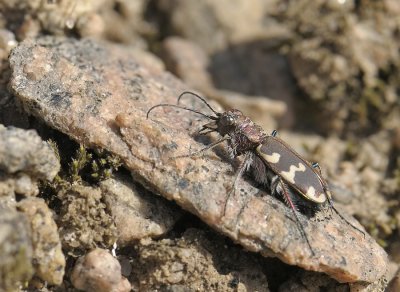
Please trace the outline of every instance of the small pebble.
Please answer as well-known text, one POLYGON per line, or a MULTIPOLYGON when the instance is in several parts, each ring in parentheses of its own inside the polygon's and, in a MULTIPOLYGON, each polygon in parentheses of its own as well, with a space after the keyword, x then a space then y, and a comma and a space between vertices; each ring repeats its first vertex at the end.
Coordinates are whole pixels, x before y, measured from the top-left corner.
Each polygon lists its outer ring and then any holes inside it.
POLYGON ((71 279, 73 286, 77 289, 84 290, 90 292, 100 292, 117 291, 119 292, 130 291, 131 286, 127 279, 121 275, 121 266, 117 259, 115 259, 107 250, 96 248, 84 256, 78 259, 72 272, 71 279))

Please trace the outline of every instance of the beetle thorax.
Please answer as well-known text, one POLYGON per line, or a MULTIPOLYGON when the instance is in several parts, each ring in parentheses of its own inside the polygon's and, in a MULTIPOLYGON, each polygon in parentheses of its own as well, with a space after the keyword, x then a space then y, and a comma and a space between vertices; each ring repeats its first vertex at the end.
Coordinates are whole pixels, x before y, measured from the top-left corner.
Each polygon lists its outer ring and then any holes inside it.
POLYGON ((238 110, 234 109, 223 113, 218 122, 218 131, 222 136, 229 135, 231 139, 230 145, 233 151, 233 156, 240 155, 248 151, 252 151, 263 141, 266 136, 264 132, 261 127, 256 124, 249 118, 244 115, 238 110))

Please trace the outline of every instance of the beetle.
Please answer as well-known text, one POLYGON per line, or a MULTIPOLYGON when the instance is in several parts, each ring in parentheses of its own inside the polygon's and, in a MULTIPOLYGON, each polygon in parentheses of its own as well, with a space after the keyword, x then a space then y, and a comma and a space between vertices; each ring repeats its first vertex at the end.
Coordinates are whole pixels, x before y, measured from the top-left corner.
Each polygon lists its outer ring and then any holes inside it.
POLYGON ((178 158, 195 156, 213 148, 223 142, 227 141, 229 154, 232 159, 240 156, 244 156, 236 172, 232 189, 228 192, 223 211, 225 216, 227 203, 233 191, 235 191, 238 180, 245 172, 250 170, 256 182, 270 189, 272 195, 279 197, 291 208, 300 232, 304 238, 312 254, 315 255, 307 235, 298 215, 299 210, 319 210, 327 204, 341 219, 365 236, 365 232, 355 226, 342 216, 340 212, 333 206, 332 196, 327 183, 323 177, 321 169, 318 163, 310 163, 302 157, 284 141, 277 137, 276 129, 270 134, 266 134, 263 129, 240 111, 234 108, 221 113, 214 110, 204 98, 192 92, 186 91, 179 96, 177 105, 169 104, 158 104, 149 109, 146 116, 149 117, 150 112, 159 107, 174 107, 193 112, 208 118, 210 122, 202 126, 198 133, 202 135, 217 131, 221 138, 202 149, 193 153, 174 157, 178 158), (199 99, 212 111, 214 115, 209 115, 199 111, 179 105, 180 99, 186 95, 191 95, 199 99))

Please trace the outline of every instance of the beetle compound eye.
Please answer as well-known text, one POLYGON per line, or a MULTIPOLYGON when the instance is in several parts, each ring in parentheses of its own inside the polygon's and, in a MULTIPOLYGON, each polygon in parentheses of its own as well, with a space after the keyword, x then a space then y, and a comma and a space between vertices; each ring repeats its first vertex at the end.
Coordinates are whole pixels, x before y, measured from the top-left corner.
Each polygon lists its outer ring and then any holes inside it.
POLYGON ((228 126, 232 126, 234 123, 234 118, 232 116, 228 115, 224 116, 221 120, 221 124, 225 126, 225 127, 228 126))

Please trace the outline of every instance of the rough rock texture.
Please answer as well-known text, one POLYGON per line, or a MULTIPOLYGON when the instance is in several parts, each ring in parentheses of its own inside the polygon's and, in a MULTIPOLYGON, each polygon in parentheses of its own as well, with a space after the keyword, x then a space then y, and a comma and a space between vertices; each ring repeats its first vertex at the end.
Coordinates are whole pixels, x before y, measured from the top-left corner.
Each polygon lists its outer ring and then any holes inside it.
POLYGON ((121 266, 117 259, 112 256, 107 250, 100 249, 98 248, 93 250, 84 256, 78 259, 72 272, 71 280, 75 288, 89 292, 126 292, 131 291, 131 286, 127 279, 121 275, 121 266))
POLYGON ((54 152, 47 143, 43 141, 37 133, 33 130, 26 130, 14 128, 12 127, 6 128, 0 124, 0 170, 10 174, 21 172, 28 174, 35 178, 52 180, 59 170, 60 166, 59 162, 54 152))
POLYGON ((16 194, 24 196, 35 196, 39 193, 38 184, 38 180, 52 180, 58 172, 60 168, 60 164, 54 152, 47 143, 43 141, 37 133, 33 130, 25 130, 12 127, 5 127, 0 124, 0 206, 7 207, 11 207, 15 208, 16 203, 15 196, 16 194))
POLYGON ((42 199, 32 198, 24 199, 17 203, 14 195, 33 196, 38 194, 37 180, 52 180, 60 169, 60 163, 54 152, 47 143, 43 141, 35 130, 25 130, 12 127, 6 128, 0 124, 0 256, 0 290, 4 291, 23 284, 30 279, 33 273, 52 284, 60 284, 63 278, 65 262, 56 226, 52 218, 52 214, 42 199), (22 215, 14 210, 17 206, 26 214, 22 215))
POLYGON ((30 176, 24 174, 12 175, 8 175, 0 172, 0 197, 6 197, 15 198, 15 194, 26 196, 33 196, 37 195, 39 191, 36 182, 31 180, 30 176))
MULTIPOLYGON (((341 282, 365 281, 374 282, 382 276, 386 269, 386 254, 367 233, 365 237, 334 215, 329 219, 319 222, 301 215, 300 219, 316 254, 312 256, 292 217, 291 210, 282 203, 253 187, 246 181, 241 181, 237 190, 230 198, 225 216, 223 212, 224 203, 233 181, 232 167, 221 151, 209 153, 203 157, 172 159, 168 157, 185 154, 205 146, 189 135, 192 130, 205 122, 192 113, 179 111, 170 108, 156 109, 147 120, 146 112, 151 106, 162 102, 175 103, 177 95, 187 88, 176 79, 157 68, 146 66, 131 53, 91 42, 48 38, 35 42, 24 42, 11 53, 10 62, 13 73, 10 85, 15 94, 27 110, 53 127, 90 147, 101 147, 119 156, 136 180, 167 198, 175 200, 182 207, 198 216, 209 225, 230 237, 252 251, 259 252, 266 256, 276 256, 287 263, 300 266, 306 269, 323 272, 341 282)), ((194 106, 193 102, 186 100, 188 106, 194 106)))
POLYGON ((118 234, 118 245, 121 246, 127 245, 136 240, 148 237, 156 237, 166 233, 171 229, 176 221, 182 213, 178 208, 175 208, 163 198, 158 198, 142 188, 136 186, 127 178, 118 177, 114 179, 109 179, 100 183, 100 187, 103 193, 104 200, 114 220, 118 234))
POLYGON ((61 243, 56 224, 54 221, 52 213, 43 199, 37 198, 27 198, 18 203, 18 209, 24 213, 27 216, 31 226, 31 235, 33 251, 33 261, 36 275, 43 280, 48 282, 50 284, 60 285, 63 279, 65 266, 65 258, 61 248, 61 243))
POLYGON ((265 292, 269 291, 266 276, 262 273, 262 269, 250 254, 237 247, 227 246, 221 236, 195 229, 188 229, 178 240, 165 239, 157 242, 146 240, 142 240, 138 248, 139 260, 133 263, 133 272, 139 275, 138 291, 155 291, 163 287, 173 285, 179 287, 184 291, 256 291, 265 292))
POLYGON ((11 209, 0 207, 0 291, 16 291, 17 287, 29 281, 32 276, 34 271, 32 265, 32 250, 30 238, 30 228, 25 216, 11 209))

